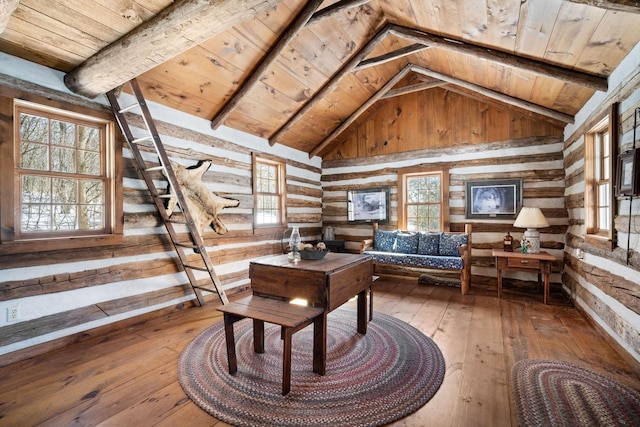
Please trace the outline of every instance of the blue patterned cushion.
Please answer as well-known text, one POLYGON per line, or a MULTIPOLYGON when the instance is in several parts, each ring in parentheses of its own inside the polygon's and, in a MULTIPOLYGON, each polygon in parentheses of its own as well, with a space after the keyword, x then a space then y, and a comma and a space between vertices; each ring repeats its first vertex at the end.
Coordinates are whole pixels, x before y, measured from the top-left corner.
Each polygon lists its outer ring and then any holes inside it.
POLYGON ((437 233, 421 232, 419 235, 419 240, 417 253, 423 255, 439 255, 440 235, 443 233, 437 233))
POLYGON ((458 249, 459 246, 463 244, 467 244, 468 240, 467 234, 455 234, 443 233, 440 237, 439 256, 460 256, 458 249))
POLYGON ((412 254, 391 253, 387 252, 365 251, 366 254, 371 255, 375 263, 389 264, 406 266, 420 268, 440 269, 451 270, 461 270, 463 267, 463 262, 461 256, 431 256, 412 254))
POLYGON ((381 251, 392 252, 394 247, 397 233, 397 231, 388 231, 376 229, 374 235, 374 250, 381 251))
POLYGON ((417 253, 419 237, 418 233, 401 233, 399 232, 396 237, 396 244, 393 252, 400 253, 413 254, 417 253))

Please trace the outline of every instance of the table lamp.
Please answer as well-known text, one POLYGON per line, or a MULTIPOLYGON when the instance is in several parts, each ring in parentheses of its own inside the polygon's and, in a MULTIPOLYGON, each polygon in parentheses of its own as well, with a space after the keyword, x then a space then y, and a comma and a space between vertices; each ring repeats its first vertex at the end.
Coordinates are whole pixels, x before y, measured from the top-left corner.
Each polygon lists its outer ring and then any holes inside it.
POLYGON ((523 207, 518 215, 513 227, 524 228, 528 229, 524 233, 523 245, 527 246, 526 252, 533 253, 540 253, 540 234, 537 228, 548 227, 549 224, 540 209, 535 207, 523 207))

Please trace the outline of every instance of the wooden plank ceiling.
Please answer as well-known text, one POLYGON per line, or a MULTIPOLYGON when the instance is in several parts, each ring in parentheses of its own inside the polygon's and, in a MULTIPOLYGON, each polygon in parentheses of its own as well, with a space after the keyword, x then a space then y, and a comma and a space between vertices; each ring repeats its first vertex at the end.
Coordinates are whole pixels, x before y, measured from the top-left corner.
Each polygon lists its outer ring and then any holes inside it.
POLYGON ((349 131, 351 123, 386 96, 440 87, 484 97, 505 106, 524 109, 544 120, 567 124, 595 91, 607 89, 607 77, 640 40, 640 2, 636 0, 387 0, 179 0, 0 0, 0 50, 68 73, 64 80, 73 91, 94 97, 137 76, 147 98, 211 121, 213 129, 223 124, 315 155, 324 155, 349 131))

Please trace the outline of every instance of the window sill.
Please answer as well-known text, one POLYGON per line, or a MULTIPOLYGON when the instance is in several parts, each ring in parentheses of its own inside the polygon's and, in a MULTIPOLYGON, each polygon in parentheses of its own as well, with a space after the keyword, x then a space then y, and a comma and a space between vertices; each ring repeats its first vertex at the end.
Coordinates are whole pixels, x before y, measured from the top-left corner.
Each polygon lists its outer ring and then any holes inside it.
POLYGON ((99 235, 75 237, 55 238, 39 239, 4 242, 0 245, 0 255, 53 251, 69 249, 89 248, 122 244, 123 238, 123 234, 115 235, 99 235))
POLYGON ((590 235, 586 235, 584 241, 587 244, 596 247, 600 249, 611 251, 615 248, 613 240, 607 237, 592 234, 590 235))

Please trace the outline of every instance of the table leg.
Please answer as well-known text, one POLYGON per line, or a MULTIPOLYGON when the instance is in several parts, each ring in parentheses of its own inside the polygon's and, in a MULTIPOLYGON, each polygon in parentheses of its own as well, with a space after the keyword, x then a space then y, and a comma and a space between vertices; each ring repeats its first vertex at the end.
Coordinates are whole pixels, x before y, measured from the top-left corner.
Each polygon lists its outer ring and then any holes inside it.
POLYGON ((543 284, 542 277, 542 273, 543 269, 540 269, 542 270, 538 272, 537 293, 538 292, 540 292, 540 289, 543 284))
POLYGON ((291 374, 291 363, 292 341, 292 337, 293 333, 292 328, 283 328, 283 333, 284 337, 283 342, 283 356, 282 379, 282 395, 284 396, 290 392, 291 374))
POLYGON ((542 262, 541 265, 543 269, 544 279, 544 304, 548 304, 548 302, 550 291, 550 263, 546 262, 542 262))
POLYGON ((367 298, 366 294, 368 289, 365 289, 358 293, 357 300, 357 331, 362 334, 366 334, 367 330, 367 298))
POLYGON ((499 300, 501 298, 502 286, 502 271, 500 267, 500 263, 499 259, 496 258, 497 274, 497 291, 499 300))
POLYGON ((327 329, 327 314, 326 311, 314 320, 314 327, 313 362, 313 372, 324 376, 326 372, 326 357, 327 347, 326 343, 327 329))

